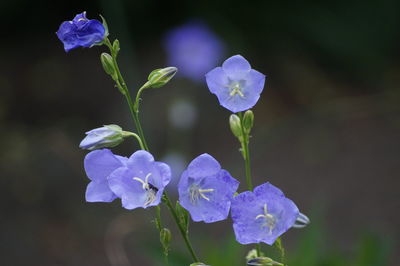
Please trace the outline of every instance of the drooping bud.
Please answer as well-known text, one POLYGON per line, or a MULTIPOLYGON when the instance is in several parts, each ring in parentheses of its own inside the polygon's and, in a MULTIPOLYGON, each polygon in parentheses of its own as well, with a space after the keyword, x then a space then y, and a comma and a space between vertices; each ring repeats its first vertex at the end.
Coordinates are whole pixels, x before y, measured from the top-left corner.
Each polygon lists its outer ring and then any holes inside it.
POLYGON ((234 136, 236 136, 238 138, 242 137, 241 123, 240 119, 237 115, 233 114, 232 114, 229 119, 229 122, 231 130, 234 136))
POLYGON ((163 86, 171 80, 177 72, 177 68, 175 67, 165 67, 167 68, 158 69, 154 70, 149 74, 147 87, 156 88, 162 87, 163 86))
POLYGON ((281 263, 275 261, 270 258, 266 257, 256 257, 258 258, 251 259, 247 261, 247 265, 250 266, 274 266, 272 265, 281 266, 285 265, 281 263))
POLYGON ((251 110, 247 110, 244 114, 243 119, 243 126, 246 133, 249 134, 253 126, 254 120, 254 115, 252 111, 251 110))
POLYGON ((113 80, 117 80, 118 78, 114 63, 112 58, 110 54, 106 53, 102 53, 100 57, 103 68, 106 73, 111 76, 113 80))
POLYGON ((167 228, 162 228, 160 231, 160 241, 163 247, 165 255, 169 255, 168 254, 171 238, 171 233, 169 229, 167 228))
POLYGON ((91 131, 86 132, 86 136, 80 143, 79 147, 83 149, 92 150, 103 148, 109 148, 114 147, 118 145, 123 141, 124 137, 124 132, 120 126, 116 125, 105 125, 105 126, 91 130, 91 131))

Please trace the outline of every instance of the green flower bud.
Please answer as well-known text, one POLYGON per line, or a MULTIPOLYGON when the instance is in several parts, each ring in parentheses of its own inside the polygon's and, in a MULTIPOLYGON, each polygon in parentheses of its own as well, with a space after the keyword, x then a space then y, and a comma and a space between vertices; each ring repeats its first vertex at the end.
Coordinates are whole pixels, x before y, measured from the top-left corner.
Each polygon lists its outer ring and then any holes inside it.
POLYGON ((196 262, 189 265, 190 266, 209 266, 211 265, 207 265, 201 262, 196 262))
POLYGON ((117 80, 118 78, 114 63, 112 57, 107 53, 102 53, 101 56, 100 56, 103 68, 107 74, 111 76, 113 80, 117 80))
POLYGON ((233 114, 232 114, 229 119, 229 122, 231 130, 234 136, 238 137, 239 139, 242 135, 241 124, 240 118, 237 115, 233 114))
POLYGON ((115 39, 112 46, 114 51, 115 51, 116 55, 120 50, 120 44, 118 39, 115 39))
POLYGON ((243 125, 244 129, 247 134, 250 133, 251 129, 252 129, 254 121, 254 115, 252 111, 251 110, 247 110, 244 115, 243 120, 243 125))
POLYGON ((160 231, 160 241, 164 249, 164 253, 167 254, 168 254, 169 247, 171 239, 171 233, 169 229, 167 228, 162 228, 160 231))
POLYGON ((247 261, 247 265, 250 266, 284 266, 284 264, 280 263, 275 261, 270 258, 266 257, 256 257, 258 258, 251 259, 247 261))
POLYGON ((165 68, 153 70, 149 75, 148 80, 148 87, 154 88, 158 88, 163 86, 171 80, 177 72, 177 68, 175 67, 167 67, 165 68))

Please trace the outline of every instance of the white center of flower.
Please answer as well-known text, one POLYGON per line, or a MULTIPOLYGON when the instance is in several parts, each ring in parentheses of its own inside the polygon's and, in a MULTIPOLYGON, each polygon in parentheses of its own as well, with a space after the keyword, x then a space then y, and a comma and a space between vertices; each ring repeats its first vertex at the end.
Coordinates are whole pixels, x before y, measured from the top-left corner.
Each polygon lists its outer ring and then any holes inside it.
POLYGON ((240 97, 244 98, 244 95, 242 91, 242 87, 240 83, 241 82, 235 81, 233 81, 228 87, 230 90, 230 96, 232 97, 236 95, 237 93, 240 97))
POLYGON ((262 227, 266 226, 267 227, 269 228, 269 234, 271 234, 273 229, 274 228, 276 223, 276 219, 272 214, 268 213, 267 204, 264 204, 264 213, 256 216, 256 220, 260 218, 264 219, 264 224, 263 222, 262 227))
POLYGON ((87 19, 82 17, 78 19, 78 23, 80 21, 87 21, 87 19))
POLYGON ((151 173, 149 173, 145 176, 145 180, 143 180, 137 177, 135 177, 132 179, 139 182, 142 184, 142 188, 147 191, 146 196, 146 200, 144 204, 144 206, 147 206, 153 202, 156 198, 157 188, 150 184, 149 183, 149 178, 151 175, 151 173))
POLYGON ((205 193, 209 193, 214 191, 214 189, 202 189, 200 188, 196 185, 192 185, 189 190, 190 196, 190 200, 192 204, 194 204, 198 201, 200 197, 208 201, 210 201, 209 197, 206 196, 205 193))

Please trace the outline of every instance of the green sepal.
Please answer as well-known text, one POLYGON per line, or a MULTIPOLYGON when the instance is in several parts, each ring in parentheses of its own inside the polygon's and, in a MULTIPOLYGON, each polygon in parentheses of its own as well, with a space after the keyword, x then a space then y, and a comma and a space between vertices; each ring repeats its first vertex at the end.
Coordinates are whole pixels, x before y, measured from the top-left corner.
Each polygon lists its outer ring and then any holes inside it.
POLYGON ((188 234, 189 226, 189 214, 186 209, 183 208, 179 203, 180 202, 176 202, 176 206, 175 209, 178 216, 179 220, 181 224, 184 228, 185 229, 185 233, 188 234))
POLYGON ((108 25, 104 17, 100 14, 98 15, 101 17, 103 26, 105 28, 104 39, 107 37, 108 37, 109 33, 108 25))

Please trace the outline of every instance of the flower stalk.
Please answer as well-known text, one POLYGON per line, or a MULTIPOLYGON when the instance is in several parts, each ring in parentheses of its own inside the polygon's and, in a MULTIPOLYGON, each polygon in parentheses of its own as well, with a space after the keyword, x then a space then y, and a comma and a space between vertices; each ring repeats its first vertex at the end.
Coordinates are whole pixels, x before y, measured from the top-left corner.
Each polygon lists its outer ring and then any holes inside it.
MULTIPOLYGON (((104 42, 110 51, 111 55, 117 78, 116 80, 116 85, 121 92, 125 97, 130 110, 130 112, 139 135, 140 143, 143 150, 149 151, 139 117, 139 106, 140 96, 143 90, 151 86, 150 80, 147 82, 139 89, 134 103, 131 96, 128 88, 119 69, 117 61, 117 56, 120 49, 118 40, 115 40, 113 45, 107 37, 104 40, 104 42)), ((173 206, 166 192, 164 190, 163 197, 165 202, 173 217, 176 223, 188 250, 194 262, 199 261, 199 260, 193 248, 191 243, 187 232, 184 227, 181 223, 173 206)), ((161 224, 161 217, 159 208, 156 212, 156 222, 158 228, 159 226, 160 234, 162 229, 161 224)), ((176 68, 172 76, 170 74, 168 81, 176 72, 176 68)), ((168 252, 164 252, 167 261, 168 252)))

